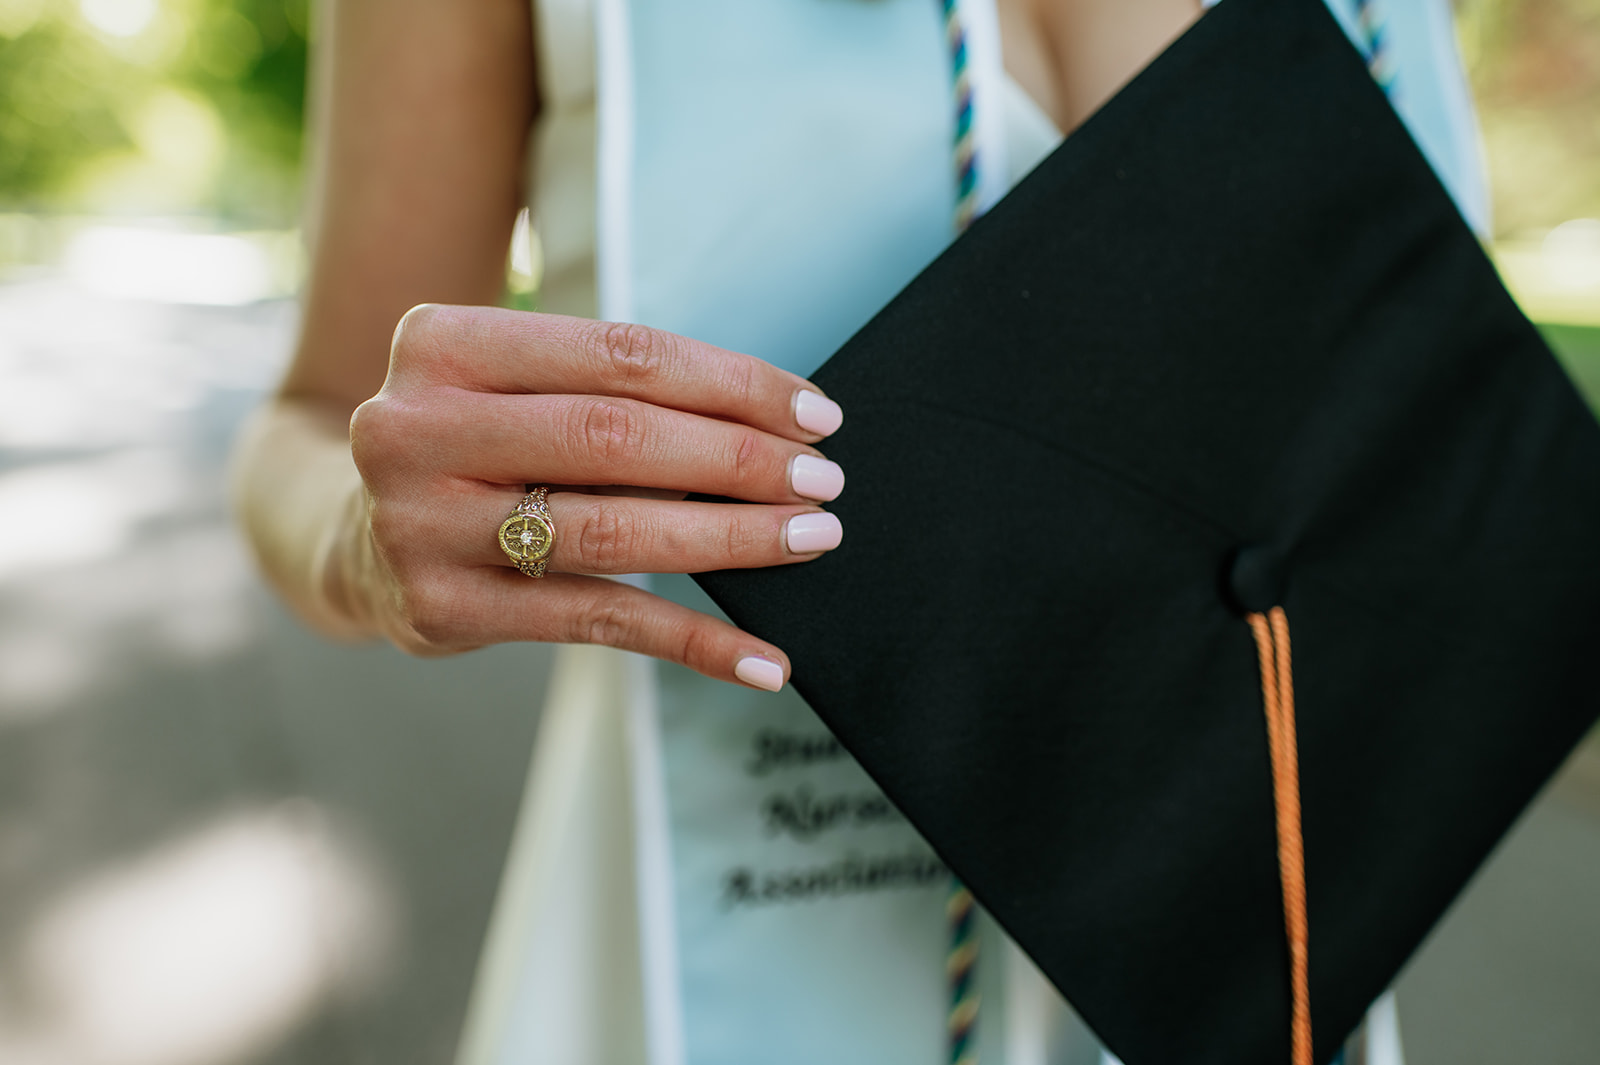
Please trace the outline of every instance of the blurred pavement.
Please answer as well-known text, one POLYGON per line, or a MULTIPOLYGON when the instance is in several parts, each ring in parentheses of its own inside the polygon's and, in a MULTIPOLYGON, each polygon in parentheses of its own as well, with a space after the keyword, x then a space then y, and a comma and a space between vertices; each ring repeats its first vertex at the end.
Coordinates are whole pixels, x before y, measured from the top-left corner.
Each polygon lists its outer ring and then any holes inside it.
POLYGON ((224 512, 223 468, 234 427, 276 377, 294 325, 292 305, 200 306, 114 299, 49 276, 0 287, 0 1062, 4 1065, 210 1065, 214 1063, 447 1063, 453 1047, 528 760, 550 654, 543 647, 504 647, 447 662, 419 662, 380 647, 334 648, 299 630, 260 586, 224 512))
MULTIPOLYGON (((230 434, 278 373, 295 313, 284 301, 221 306, 116 297, 82 280, 44 274, 0 285, 0 1065, 224 1065, 228 1063, 435 1065, 449 1061, 525 771, 550 656, 542 647, 504 647, 450 661, 416 662, 382 648, 333 648, 298 630, 260 587, 224 513, 222 475, 230 434)), ((1401 1018, 1411 1065, 1488 1065, 1511 1061, 1590 1065, 1600 1060, 1600 755, 1592 742, 1523 821, 1400 981, 1401 1018)))

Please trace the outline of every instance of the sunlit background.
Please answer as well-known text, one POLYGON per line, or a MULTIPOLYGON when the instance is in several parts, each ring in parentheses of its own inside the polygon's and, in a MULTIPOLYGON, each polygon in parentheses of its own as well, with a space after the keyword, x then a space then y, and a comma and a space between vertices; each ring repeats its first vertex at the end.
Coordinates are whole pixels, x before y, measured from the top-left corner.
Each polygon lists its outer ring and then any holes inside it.
POLYGON ((526 766, 548 656, 527 647, 426 666, 380 648, 330 648, 299 631, 262 590, 226 517, 222 474, 232 433, 282 368, 294 323, 301 254, 295 227, 309 14, 304 0, 0 0, 0 1065, 180 1065, 447 1062, 451 1055, 526 766))
MULTIPOLYGON (((300 632, 261 589, 225 516, 223 474, 229 438, 284 364, 303 259, 295 230, 306 48, 316 24, 304 0, 0 0, 0 1065, 232 1065, 236 1063, 440 1063, 450 1058, 523 776, 548 659, 538 648, 501 648, 456 662, 415 663, 381 648, 330 648, 300 632)), ((1568 766, 1401 980, 1401 1018, 1412 1063, 1600 1062, 1600 755, 1591 745, 1568 766)), ((1465 0, 1457 5, 1463 48, 1478 95, 1495 198, 1494 254, 1513 290, 1590 395, 1600 396, 1600 0, 1465 0)))

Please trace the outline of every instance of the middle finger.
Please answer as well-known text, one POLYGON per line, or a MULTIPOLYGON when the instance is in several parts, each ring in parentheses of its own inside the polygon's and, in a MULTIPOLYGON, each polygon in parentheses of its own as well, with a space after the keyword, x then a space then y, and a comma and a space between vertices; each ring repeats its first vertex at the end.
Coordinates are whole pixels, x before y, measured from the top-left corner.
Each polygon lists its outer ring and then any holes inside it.
POLYGON ((556 395, 488 395, 458 391, 442 407, 449 424, 440 457, 449 472, 486 481, 635 486, 718 495, 757 502, 780 503, 833 500, 844 488, 844 472, 813 448, 743 425, 615 397, 556 395))

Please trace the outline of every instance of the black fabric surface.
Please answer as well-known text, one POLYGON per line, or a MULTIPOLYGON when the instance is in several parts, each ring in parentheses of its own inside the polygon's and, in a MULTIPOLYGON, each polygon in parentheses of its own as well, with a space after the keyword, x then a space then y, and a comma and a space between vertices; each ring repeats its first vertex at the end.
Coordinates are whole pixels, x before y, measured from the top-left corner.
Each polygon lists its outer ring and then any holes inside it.
POLYGON ((842 547, 807 566, 703 575, 700 581, 735 621, 791 653, 796 688, 1127 1065, 1288 1060, 1289 981, 1257 653, 1241 610, 1284 604, 1292 628, 1309 885, 1311 999, 1319 1061, 1328 1058, 1600 709, 1591 667, 1600 649, 1600 433, 1320 0, 1229 0, 1197 23, 855 337, 815 377, 848 413, 845 427, 823 447, 848 473, 842 547))

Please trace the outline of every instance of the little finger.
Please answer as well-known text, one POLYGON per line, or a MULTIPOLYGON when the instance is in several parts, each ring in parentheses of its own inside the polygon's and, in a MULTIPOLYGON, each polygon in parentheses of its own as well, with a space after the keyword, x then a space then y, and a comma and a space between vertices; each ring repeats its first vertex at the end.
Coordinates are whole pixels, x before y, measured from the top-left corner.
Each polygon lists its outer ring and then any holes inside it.
POLYGON ((473 631, 459 634, 475 643, 522 641, 600 644, 675 662, 712 678, 771 691, 779 690, 788 679, 791 664, 781 650, 723 621, 620 582, 589 576, 556 573, 540 580, 530 580, 514 571, 482 567, 472 585, 480 602, 473 631))

